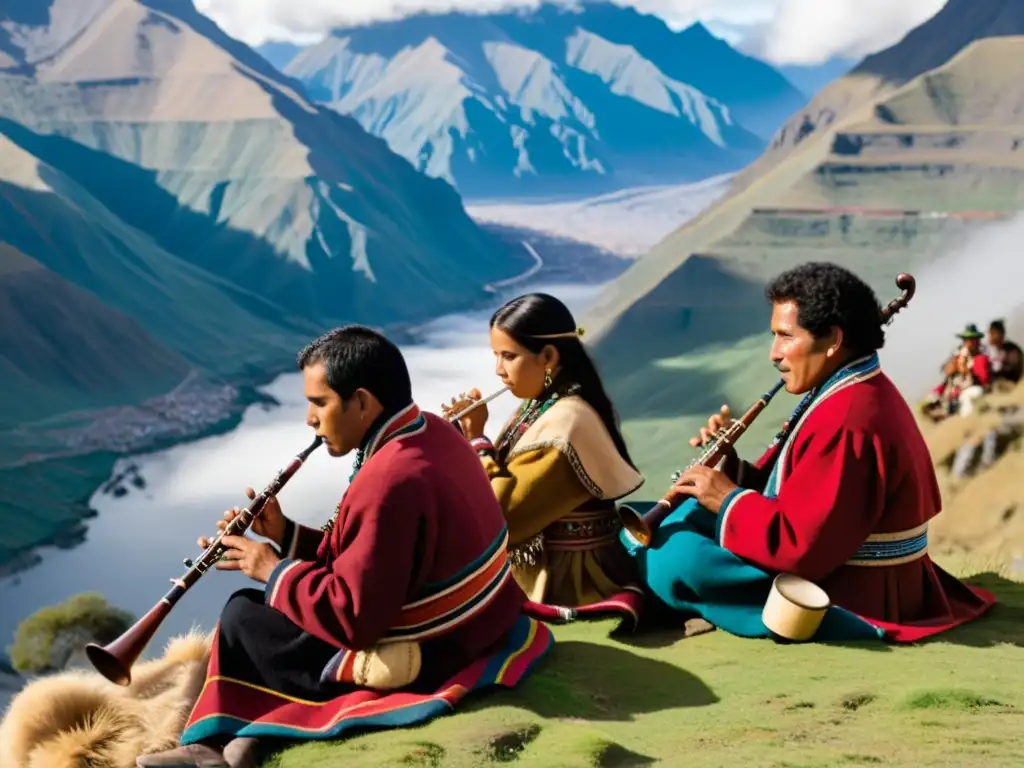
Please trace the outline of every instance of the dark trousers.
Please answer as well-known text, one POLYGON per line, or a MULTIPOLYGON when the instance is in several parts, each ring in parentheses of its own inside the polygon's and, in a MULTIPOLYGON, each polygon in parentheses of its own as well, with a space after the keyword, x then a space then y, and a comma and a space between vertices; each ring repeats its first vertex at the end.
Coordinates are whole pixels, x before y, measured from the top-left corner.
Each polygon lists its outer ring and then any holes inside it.
POLYGON ((340 649, 305 632, 281 613, 264 604, 264 591, 250 588, 238 591, 230 597, 220 617, 218 650, 221 671, 223 675, 264 687, 280 693, 308 700, 325 701, 340 693, 345 686, 320 684, 320 674, 329 661, 340 649))

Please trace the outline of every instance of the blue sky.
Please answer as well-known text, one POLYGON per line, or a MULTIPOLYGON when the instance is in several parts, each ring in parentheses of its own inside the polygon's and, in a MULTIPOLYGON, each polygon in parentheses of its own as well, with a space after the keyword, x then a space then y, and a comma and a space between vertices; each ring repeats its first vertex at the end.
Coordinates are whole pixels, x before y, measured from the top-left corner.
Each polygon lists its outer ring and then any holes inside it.
MULTIPOLYGON (((947 0, 612 0, 661 17, 671 26, 678 29, 700 19, 714 32, 747 51, 778 64, 816 64, 834 57, 856 59, 897 42, 911 29, 934 15, 947 0)), ((270 40, 312 42, 334 27, 398 18, 421 11, 443 12, 452 10, 486 12, 516 7, 533 8, 543 0, 195 0, 197 7, 217 21, 229 33, 254 46, 270 40)), ((580 0, 554 0, 568 6, 580 0)))

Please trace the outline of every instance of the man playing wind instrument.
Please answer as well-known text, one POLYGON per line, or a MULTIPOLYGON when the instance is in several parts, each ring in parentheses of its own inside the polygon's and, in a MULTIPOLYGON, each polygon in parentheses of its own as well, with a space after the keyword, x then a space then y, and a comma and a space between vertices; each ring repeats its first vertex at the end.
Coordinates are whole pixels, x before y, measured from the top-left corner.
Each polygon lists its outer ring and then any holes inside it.
MULTIPOLYGON (((409 725, 450 711, 469 691, 493 684, 515 686, 553 644, 547 627, 521 614, 525 596, 509 573, 506 520, 474 451, 451 423, 419 409, 412 400, 408 370, 397 346, 370 329, 349 325, 318 338, 299 355, 308 406, 307 423, 322 438, 330 455, 338 457, 357 449, 354 475, 332 519, 319 531, 285 518, 275 499, 267 505, 253 530, 273 541, 275 546, 241 537, 225 537, 229 550, 219 569, 240 570, 266 588, 244 589, 230 597, 216 630, 206 682, 176 750, 138 758, 138 766, 255 766, 257 739, 330 739, 354 727, 409 725)), ((222 528, 238 511, 232 509, 218 525, 222 528)))
MULTIPOLYGON (((833 601, 813 639, 820 640, 885 636, 897 642, 910 642, 976 618, 995 602, 988 592, 968 587, 933 563, 927 552, 927 524, 942 508, 931 458, 910 408, 880 367, 877 351, 884 345, 879 304, 871 288, 847 270, 831 264, 809 263, 780 275, 767 286, 766 295, 772 305, 770 358, 789 393, 805 396, 768 451, 754 465, 738 459, 733 451, 721 470, 698 465, 683 472, 668 494, 670 500, 688 499, 660 524, 648 549, 642 551, 625 533, 621 541, 634 553, 651 591, 667 605, 688 613, 695 612, 725 630, 744 636, 771 636, 761 617, 774 574, 787 573, 815 582, 833 601)), ((729 421, 727 412, 712 417, 692 446, 704 443, 729 421)))

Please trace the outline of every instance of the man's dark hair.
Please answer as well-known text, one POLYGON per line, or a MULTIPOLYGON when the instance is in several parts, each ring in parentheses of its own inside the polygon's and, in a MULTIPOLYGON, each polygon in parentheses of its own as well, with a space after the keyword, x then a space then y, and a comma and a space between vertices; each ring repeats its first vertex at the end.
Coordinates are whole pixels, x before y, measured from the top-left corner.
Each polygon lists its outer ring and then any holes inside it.
POLYGON ((873 289, 850 271, 832 263, 810 262, 787 271, 772 280, 766 287, 766 298, 773 303, 792 301, 798 306, 797 323, 816 338, 827 336, 833 327, 839 327, 843 333, 843 344, 856 356, 869 354, 884 347, 884 334, 879 316, 881 308, 873 289))
POLYGON ((989 328, 990 330, 994 330, 1003 335, 1005 335, 1005 324, 1002 319, 998 319, 991 322, 989 328))
POLYGON ((396 410, 409 404, 412 399, 410 378, 404 358, 395 344, 373 329, 359 325, 347 325, 327 332, 306 346, 298 355, 298 370, 320 362, 325 365, 327 384, 345 400, 361 387, 373 394, 386 410, 396 410))

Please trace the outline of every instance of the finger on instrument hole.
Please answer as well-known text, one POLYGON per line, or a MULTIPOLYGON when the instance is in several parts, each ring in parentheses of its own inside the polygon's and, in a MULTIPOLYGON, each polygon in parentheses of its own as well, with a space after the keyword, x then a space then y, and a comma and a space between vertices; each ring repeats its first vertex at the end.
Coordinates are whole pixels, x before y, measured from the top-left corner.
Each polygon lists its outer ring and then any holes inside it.
POLYGON ((218 560, 214 567, 219 570, 236 571, 241 569, 241 561, 237 559, 225 559, 218 560))
POLYGON ((245 490, 245 495, 250 499, 255 499, 256 493, 254 489, 248 486, 245 490))
POLYGON ((205 549, 209 547, 210 543, 210 539, 208 537, 202 536, 197 539, 197 544, 200 548, 205 549))

